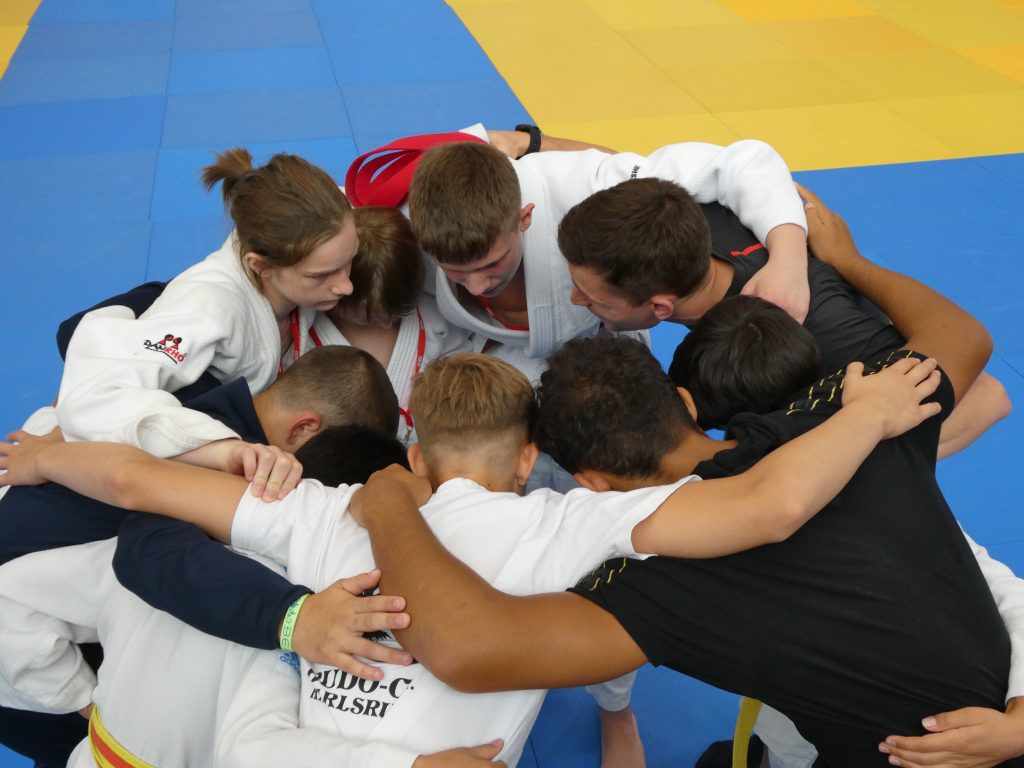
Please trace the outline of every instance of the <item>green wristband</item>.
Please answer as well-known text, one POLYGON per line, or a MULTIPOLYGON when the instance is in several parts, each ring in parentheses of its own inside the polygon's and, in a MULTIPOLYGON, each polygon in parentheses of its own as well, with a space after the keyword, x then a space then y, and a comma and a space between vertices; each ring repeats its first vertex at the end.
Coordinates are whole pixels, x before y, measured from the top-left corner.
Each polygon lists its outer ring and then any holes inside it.
POLYGON ((286 651, 292 651, 292 641, 296 622, 303 604, 310 594, 308 593, 301 596, 290 605, 286 612, 282 625, 280 633, 280 648, 286 651))

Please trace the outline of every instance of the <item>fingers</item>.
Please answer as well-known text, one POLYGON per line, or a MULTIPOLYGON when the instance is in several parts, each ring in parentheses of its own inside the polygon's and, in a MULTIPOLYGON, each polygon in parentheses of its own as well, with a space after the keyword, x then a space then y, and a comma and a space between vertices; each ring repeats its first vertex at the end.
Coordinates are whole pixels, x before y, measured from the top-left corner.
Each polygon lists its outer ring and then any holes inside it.
POLYGON ((403 612, 385 611, 359 613, 353 614, 347 623, 349 631, 358 633, 397 629, 398 630, 408 628, 411 619, 408 614, 403 612))
POLYGON ((891 736, 878 746, 879 751, 889 756, 889 763, 907 768, 915 768, 934 765, 956 765, 955 759, 961 754, 957 751, 949 749, 947 744, 935 740, 934 735, 929 737, 897 737, 891 736))
POLYGON ((290 454, 284 454, 275 464, 268 482, 266 494, 274 493, 276 499, 282 499, 297 487, 302 478, 302 465, 290 454))
POLYGON ((375 569, 371 571, 359 574, 345 579, 339 580, 336 584, 353 596, 360 596, 365 592, 375 588, 379 582, 381 574, 380 569, 375 569))
POLYGON ((264 501, 271 502, 282 498, 295 488, 301 479, 302 466, 293 456, 275 447, 251 444, 243 455, 242 463, 246 478, 252 482, 252 495, 260 498, 264 501))
POLYGON ((408 652, 380 644, 364 638, 346 644, 351 650, 337 651, 338 656, 346 656, 351 653, 371 661, 402 666, 406 666, 412 663, 413 659, 408 652))
POLYGON ((405 607, 405 599, 397 596, 391 596, 375 595, 362 598, 357 605, 357 610, 360 614, 383 613, 393 613, 404 611, 405 607))
POLYGON ((794 184, 800 197, 805 201, 805 204, 810 204, 810 206, 814 207, 823 205, 821 199, 811 190, 798 182, 794 182, 794 184))
POLYGON ((825 214, 830 212, 817 195, 810 190, 796 182, 795 185, 800 196, 804 201, 805 213, 808 219, 809 224, 816 223, 825 223, 825 214))
POLYGON ((481 759, 490 761, 498 755, 503 747, 504 743, 502 739, 497 739, 489 743, 468 749, 470 753, 474 757, 481 759))
POLYGON ((367 680, 381 680, 384 676, 383 672, 379 669, 371 665, 360 661, 356 658, 347 654, 339 654, 324 660, 328 663, 355 677, 367 680))

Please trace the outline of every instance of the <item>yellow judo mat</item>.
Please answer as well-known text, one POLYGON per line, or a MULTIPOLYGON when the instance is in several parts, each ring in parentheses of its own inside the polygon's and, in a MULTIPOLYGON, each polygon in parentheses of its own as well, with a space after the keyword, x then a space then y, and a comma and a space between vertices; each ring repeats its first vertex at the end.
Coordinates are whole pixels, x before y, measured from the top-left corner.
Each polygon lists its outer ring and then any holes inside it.
POLYGON ((14 52, 24 35, 31 17, 38 7, 40 0, 1 0, 0 5, 0 78, 5 73, 14 52))
POLYGON ((1024 0, 653 0, 449 0, 451 4, 529 112, 547 132, 643 152, 673 141, 692 139, 721 143, 754 136, 772 143, 796 170, 941 159, 1024 152, 1024 0))

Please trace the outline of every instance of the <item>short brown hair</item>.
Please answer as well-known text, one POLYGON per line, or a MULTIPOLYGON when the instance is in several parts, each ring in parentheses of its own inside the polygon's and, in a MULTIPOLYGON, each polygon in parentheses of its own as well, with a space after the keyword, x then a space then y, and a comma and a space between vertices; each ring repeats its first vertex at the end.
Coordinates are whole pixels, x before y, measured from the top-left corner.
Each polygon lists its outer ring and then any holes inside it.
POLYGON ((558 232, 559 248, 571 265, 590 268, 637 306, 658 293, 669 292, 679 297, 686 297, 698 287, 710 269, 711 247, 710 232, 706 217, 688 192, 673 182, 651 178, 628 180, 594 194, 572 208, 561 221, 558 232))
POLYGON ((386 324, 415 310, 425 277, 425 267, 422 254, 407 219, 397 208, 368 206, 354 209, 359 246, 351 268, 352 293, 341 299, 336 307, 326 313, 333 318, 338 315, 374 325, 386 324))
POLYGON ((512 231, 516 225, 521 205, 521 194, 517 175, 508 158, 491 145, 475 142, 459 142, 436 146, 425 152, 414 174, 408 198, 411 226, 424 251, 439 262, 451 264, 466 264, 484 257, 498 238, 512 231))
POLYGON ((345 346, 328 346, 311 350, 294 362, 268 391, 275 401, 293 408, 309 408, 319 414, 325 427, 351 425, 363 426, 391 434, 397 432, 399 415, 397 398, 385 370, 377 360, 363 350, 345 346))
POLYGON ((480 446, 509 439, 514 436, 529 440, 537 407, 534 391, 526 376, 509 364, 492 356, 476 353, 456 353, 432 362, 414 381, 410 403, 419 438, 426 452, 432 451, 435 447, 441 450, 477 450, 480 446))
POLYGON ((235 148, 216 155, 217 161, 202 170, 202 182, 208 191, 221 181, 225 205, 236 227, 241 256, 248 252, 258 253, 269 266, 280 268, 294 266, 307 257, 314 249, 339 233, 347 221, 352 209, 346 197, 326 172, 298 156, 283 153, 275 154, 266 165, 254 168, 250 154, 245 148, 235 148))

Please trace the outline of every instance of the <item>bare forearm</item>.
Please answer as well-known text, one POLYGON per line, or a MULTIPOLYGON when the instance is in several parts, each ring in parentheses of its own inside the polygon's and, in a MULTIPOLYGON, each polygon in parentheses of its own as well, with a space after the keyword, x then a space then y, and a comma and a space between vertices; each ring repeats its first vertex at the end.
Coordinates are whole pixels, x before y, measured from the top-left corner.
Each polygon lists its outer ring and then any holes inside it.
MULTIPOLYGON (((522 131, 488 130, 487 133, 489 142, 508 156, 514 158, 522 157, 529 150, 530 134, 522 131)), ((592 143, 549 136, 542 133, 539 151, 579 151, 594 149, 608 153, 615 153, 612 149, 592 143)))
POLYGON ((645 662, 644 656, 613 617, 582 598, 566 593, 529 597, 512 597, 495 589, 446 551, 423 521, 410 498, 394 492, 389 499, 367 504, 367 523, 376 562, 383 572, 384 590, 405 596, 411 627, 396 634, 404 646, 439 678, 457 689, 475 692, 565 686, 598 682, 616 677, 645 662))
POLYGON ((638 551, 676 557, 705 558, 722 556, 786 539, 837 495, 877 444, 882 435, 881 422, 870 410, 852 406, 836 413, 821 425, 775 450, 750 469, 738 476, 687 484, 678 489, 657 512, 634 529, 633 540, 638 551))
POLYGON ((219 540, 229 542, 234 512, 238 501, 248 484, 244 479, 224 473, 157 458, 137 448, 118 444, 80 442, 76 443, 54 443, 41 451, 37 460, 38 469, 43 476, 86 496, 123 509, 164 515, 195 524, 219 540))
POLYGON ((613 154, 617 151, 605 146, 583 141, 576 140, 543 135, 541 141, 541 146, 540 151, 581 151, 591 149, 596 149, 608 153, 613 154))
POLYGON ((765 246, 768 251, 771 260, 778 262, 787 269, 798 273, 801 278, 806 280, 807 258, 807 252, 806 231, 797 224, 788 223, 776 226, 768 234, 765 239, 765 246))
POLYGON ((38 472, 49 481, 65 486, 78 493, 114 506, 137 511, 143 511, 139 504, 144 503, 144 495, 140 492, 146 482, 147 474, 160 460, 141 450, 130 446, 111 443, 76 442, 72 443, 54 443, 41 450, 37 459, 38 472))

